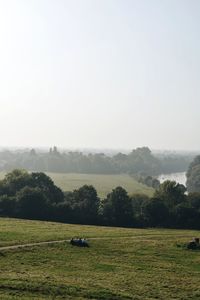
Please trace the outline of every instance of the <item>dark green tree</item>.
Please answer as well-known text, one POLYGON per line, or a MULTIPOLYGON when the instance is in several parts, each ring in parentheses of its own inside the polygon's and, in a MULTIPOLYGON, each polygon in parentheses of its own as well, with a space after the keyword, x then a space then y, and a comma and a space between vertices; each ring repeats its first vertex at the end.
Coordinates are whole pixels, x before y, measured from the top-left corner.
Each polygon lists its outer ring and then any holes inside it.
POLYGON ((14 196, 16 193, 18 191, 24 187, 27 186, 31 185, 31 176, 26 170, 16 169, 6 174, 4 179, 2 180, 1 185, 3 187, 4 191, 4 193, 10 196, 14 196))
POLYGON ((199 220, 200 216, 200 215, 197 210, 196 210, 192 207, 191 206, 189 202, 185 202, 177 205, 174 209, 174 225, 179 228, 199 228, 200 222, 199 220))
POLYGON ((49 203, 58 203, 64 201, 64 195, 61 189, 57 187, 54 183, 51 178, 44 173, 40 172, 35 172, 31 174, 31 186, 34 187, 40 188, 40 189, 45 195, 49 203))
POLYGON ((145 225, 143 211, 142 212, 143 207, 143 203, 150 200, 150 199, 147 195, 143 194, 133 194, 131 197, 131 201, 133 209, 135 220, 137 226, 142 227, 145 225))
POLYGON ((176 181, 172 181, 166 180, 168 181, 163 182, 156 191, 154 195, 154 197, 159 199, 163 201, 166 206, 171 210, 177 205, 185 201, 185 195, 186 189, 184 185, 174 182, 176 181))
POLYGON ((145 201, 142 206, 142 211, 143 217, 146 222, 146 225, 151 226, 166 226, 168 223, 169 216, 169 212, 167 207, 164 202, 160 199, 156 198, 152 198, 152 199, 145 201))
POLYGON ((41 189, 37 188, 25 187, 19 191, 16 195, 17 203, 16 202, 17 211, 17 215, 20 217, 30 219, 48 219, 47 212, 48 208, 47 199, 44 193, 41 189))
POLYGON ((76 216, 76 219, 78 223, 89 224, 94 224, 98 223, 98 217, 99 201, 100 201, 97 195, 97 191, 96 190, 93 186, 89 185, 85 185, 80 188, 76 190, 74 190, 73 195, 73 201, 71 198, 72 207, 73 211, 76 216))
POLYGON ((189 205, 197 210, 199 210, 200 212, 200 193, 196 192, 192 193, 189 193, 187 199, 189 203, 189 205))
POLYGON ((107 195, 102 204, 102 213, 104 220, 108 225, 121 226, 133 226, 133 209, 131 201, 126 191, 126 190, 121 187, 115 187, 117 188, 113 189, 111 193, 107 195))
POLYGON ((5 194, 5 195, 0 196, 0 216, 8 217, 12 217, 15 216, 16 208, 16 199, 13 197, 9 197, 9 196, 5 194))

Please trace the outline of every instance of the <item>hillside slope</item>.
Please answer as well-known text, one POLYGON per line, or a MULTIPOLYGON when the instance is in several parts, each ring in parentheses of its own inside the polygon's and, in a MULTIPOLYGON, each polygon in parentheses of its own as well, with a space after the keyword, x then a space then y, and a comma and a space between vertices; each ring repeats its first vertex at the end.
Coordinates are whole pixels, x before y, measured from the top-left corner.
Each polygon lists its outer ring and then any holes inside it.
POLYGON ((73 225, 45 222, 8 219, 0 219, 0 229, 1 245, 25 243, 34 241, 69 238, 76 235, 88 237, 100 237, 95 240, 89 239, 90 248, 81 248, 73 247, 68 243, 37 246, 0 251, 0 299, 10 300, 15 299, 19 300, 32 299, 96 299, 100 300, 159 299, 199 299, 200 294, 199 277, 200 273, 199 262, 199 253, 185 250, 175 245, 184 243, 194 236, 199 236, 200 232, 194 231, 176 230, 130 229, 73 225))
POLYGON ((71 191, 80 187, 85 184, 89 185, 93 185, 96 189, 100 197, 103 198, 115 188, 118 186, 120 186, 127 190, 130 195, 134 193, 142 193, 152 197, 154 190, 138 182, 132 177, 126 174, 114 175, 110 175, 88 174, 76 174, 68 173, 70 174, 52 173, 47 173, 47 175, 51 177, 57 186, 59 186, 62 190, 67 191, 71 191))

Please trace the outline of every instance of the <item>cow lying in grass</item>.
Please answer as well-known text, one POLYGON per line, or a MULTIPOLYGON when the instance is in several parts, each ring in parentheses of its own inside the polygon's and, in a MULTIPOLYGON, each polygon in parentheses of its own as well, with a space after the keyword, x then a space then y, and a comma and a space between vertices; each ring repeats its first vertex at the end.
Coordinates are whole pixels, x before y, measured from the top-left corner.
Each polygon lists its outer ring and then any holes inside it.
POLYGON ((89 247, 89 246, 88 242, 84 239, 78 238, 80 239, 74 239, 73 237, 70 241, 70 243, 72 246, 85 247, 89 247))
POLYGON ((193 240, 187 244, 187 249, 198 250, 200 250, 200 245, 199 238, 193 238, 193 240))

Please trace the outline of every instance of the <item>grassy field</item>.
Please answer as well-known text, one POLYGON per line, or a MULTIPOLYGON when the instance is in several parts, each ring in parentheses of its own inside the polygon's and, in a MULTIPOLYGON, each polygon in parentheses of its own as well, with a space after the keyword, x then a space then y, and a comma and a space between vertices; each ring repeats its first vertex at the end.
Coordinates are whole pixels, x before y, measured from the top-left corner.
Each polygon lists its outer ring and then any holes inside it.
MULTIPOLYGON (((89 185, 93 185, 96 189, 98 193, 99 197, 103 198, 109 193, 117 186, 121 186, 126 189, 129 194, 138 193, 142 193, 152 197, 154 190, 138 182, 130 176, 125 174, 117 175, 109 175, 87 174, 77 174, 71 173, 67 174, 57 173, 47 173, 47 175, 51 177, 55 184, 59 187, 64 191, 71 191, 80 187, 85 184, 89 185)), ((5 175, 5 172, 0 172, 0 179, 3 179, 5 175)))
POLYGON ((12 250, 0 250, 0 299, 6 300, 15 299, 91 299, 105 300, 152 299, 200 299, 200 252, 189 251, 175 245, 189 241, 193 236, 199 236, 200 232, 195 231, 181 230, 128 229, 103 227, 70 225, 44 222, 0 219, 0 234, 1 246, 25 243, 32 241, 42 241, 67 238, 75 235, 79 235, 91 238, 99 237, 95 240, 89 239, 91 248, 74 248, 68 243, 37 246, 12 250))
POLYGON ((85 174, 73 174, 47 173, 53 180, 57 186, 59 186, 62 190, 67 191, 71 191, 80 187, 85 184, 89 185, 93 185, 96 189, 98 193, 98 195, 102 198, 112 191, 116 186, 121 186, 126 189, 129 194, 138 193, 143 193, 152 196, 154 191, 153 189, 146 186, 142 184, 137 182, 135 179, 130 176, 125 174, 117 175, 107 175, 85 174))

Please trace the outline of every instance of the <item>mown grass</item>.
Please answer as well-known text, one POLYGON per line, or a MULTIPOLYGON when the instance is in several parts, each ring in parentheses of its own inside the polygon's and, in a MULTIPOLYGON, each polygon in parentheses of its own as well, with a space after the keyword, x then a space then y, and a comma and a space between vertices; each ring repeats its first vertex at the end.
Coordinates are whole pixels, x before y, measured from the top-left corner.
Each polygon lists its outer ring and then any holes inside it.
MULTIPOLYGON (((142 235, 149 236, 160 235, 160 230, 150 229, 146 230, 142 229, 116 228, 113 227, 93 226, 66 224, 52 222, 36 221, 25 220, 4 218, 0 218, 0 246, 7 246, 11 245, 31 243, 35 242, 46 241, 58 240, 69 239, 74 236, 81 237, 94 238, 115 238, 128 237, 135 238, 142 235)), ((163 234, 168 233, 169 235, 169 231, 163 230, 163 234)), ((189 230, 188 235, 192 234, 189 230)))
MULTIPOLYGON (((93 185, 96 189, 100 198, 103 198, 115 188, 118 186, 122 186, 130 195, 136 193, 142 193, 147 195, 152 196, 155 190, 146 186, 138 182, 132 177, 126 174, 114 175, 110 175, 88 174, 77 174, 71 173, 67 174, 59 173, 47 173, 47 175, 51 177, 55 184, 59 187, 64 191, 72 191, 75 189, 77 189, 86 184, 89 185, 93 185)), ((0 179, 3 179, 5 175, 5 172, 0 172, 0 179)))
POLYGON ((26 220, 7 218, 0 218, 0 247, 19 244, 23 244, 43 241, 62 240, 69 239, 72 237, 99 238, 116 238, 120 239, 127 238, 136 239, 142 237, 143 240, 147 238, 152 239, 159 237, 159 239, 164 239, 172 237, 180 236, 185 237, 186 241, 194 236, 198 235, 198 231, 183 230, 155 229, 141 229, 129 228, 111 227, 97 226, 81 225, 65 224, 53 222, 38 221, 30 220, 26 220))
POLYGON ((200 299, 200 287, 199 283, 200 269, 200 252, 186 250, 175 245, 184 243, 194 236, 199 236, 200 232, 187 230, 131 229, 70 225, 42 222, 25 221, 6 219, 0 219, 0 225, 1 231, 0 235, 2 243, 11 244, 21 242, 26 243, 35 240, 57 239, 76 235, 96 237, 111 237, 107 239, 89 239, 91 248, 79 248, 73 247, 68 243, 37 246, 12 250, 0 251, 0 299, 96 299, 101 300, 156 299, 200 299))

